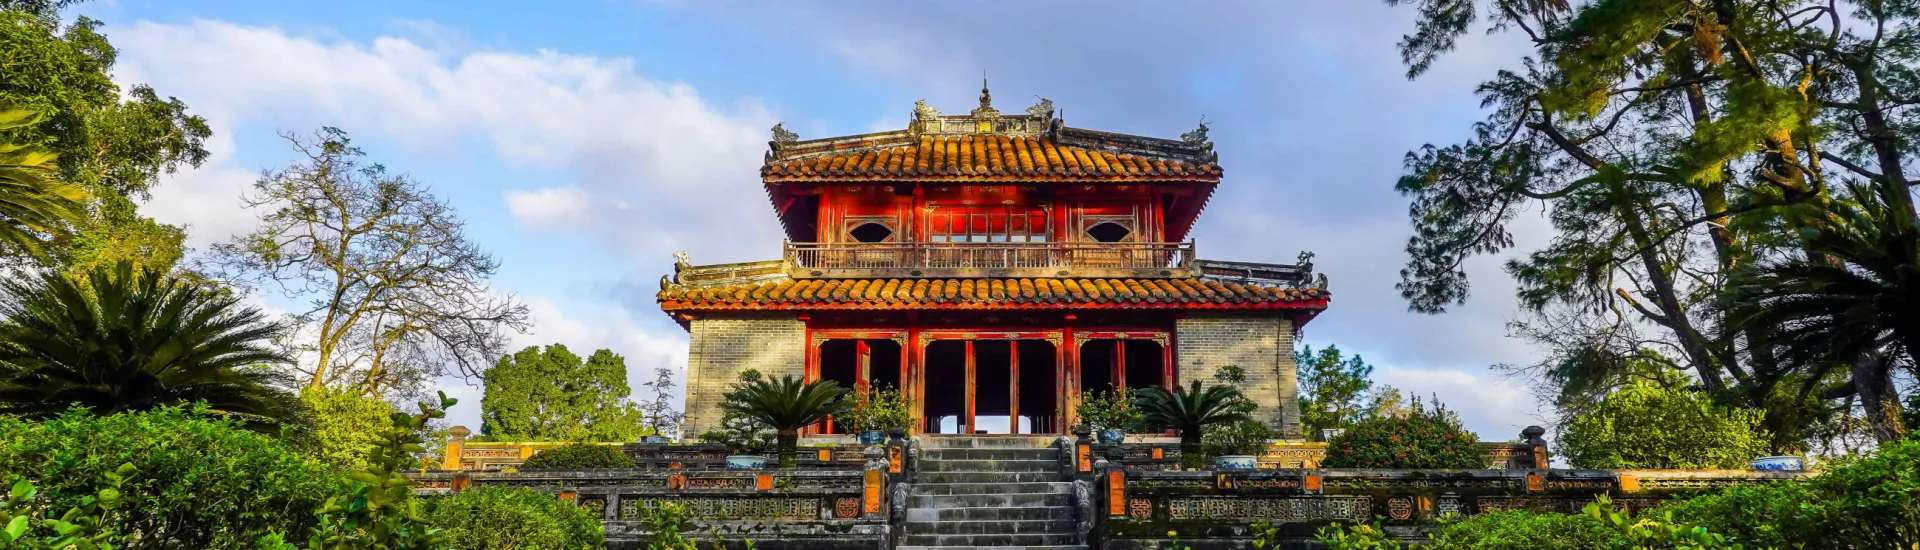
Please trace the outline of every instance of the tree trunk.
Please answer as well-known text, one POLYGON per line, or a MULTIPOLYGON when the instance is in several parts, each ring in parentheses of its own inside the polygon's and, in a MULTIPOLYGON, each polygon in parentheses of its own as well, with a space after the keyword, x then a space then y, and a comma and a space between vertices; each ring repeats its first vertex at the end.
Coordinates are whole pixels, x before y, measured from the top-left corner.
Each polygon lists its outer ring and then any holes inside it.
POLYGON ((1907 430, 1901 416, 1902 410, 1893 384, 1890 367, 1877 351, 1867 351, 1857 355, 1850 365, 1855 388, 1870 428, 1877 442, 1885 444, 1906 438, 1907 430))
POLYGON ((776 433, 778 464, 779 468, 793 468, 796 464, 798 429, 779 429, 776 433))

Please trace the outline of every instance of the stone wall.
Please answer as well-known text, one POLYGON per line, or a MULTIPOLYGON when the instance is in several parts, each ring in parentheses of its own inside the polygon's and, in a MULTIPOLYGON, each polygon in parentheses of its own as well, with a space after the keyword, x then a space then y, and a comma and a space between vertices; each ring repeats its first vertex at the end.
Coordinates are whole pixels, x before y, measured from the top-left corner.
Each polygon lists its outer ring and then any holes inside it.
POLYGON ((805 367, 806 329, 796 314, 743 314, 722 316, 714 313, 689 322, 690 343, 686 398, 687 420, 682 431, 685 436, 696 437, 702 432, 719 425, 721 396, 738 380, 739 374, 748 369, 758 370, 763 375, 776 378, 784 375, 803 376, 805 367))
POLYGON ((1260 406, 1260 415, 1263 420, 1276 421, 1288 438, 1300 438, 1300 426, 1292 323, 1278 313, 1254 312, 1247 313, 1193 312, 1176 321, 1175 343, 1180 379, 1184 383, 1194 380, 1210 381, 1221 366, 1236 365, 1248 372, 1243 391, 1260 406))

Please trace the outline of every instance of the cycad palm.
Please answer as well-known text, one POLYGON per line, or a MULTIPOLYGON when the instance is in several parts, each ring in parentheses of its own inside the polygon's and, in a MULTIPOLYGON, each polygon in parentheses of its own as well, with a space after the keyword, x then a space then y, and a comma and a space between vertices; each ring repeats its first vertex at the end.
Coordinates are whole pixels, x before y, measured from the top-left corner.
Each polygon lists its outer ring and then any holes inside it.
POLYGON ((722 410, 729 410, 771 426, 776 432, 781 467, 792 467, 799 429, 823 421, 833 415, 844 414, 852 405, 845 397, 848 392, 835 382, 825 380, 806 383, 794 376, 788 375, 776 380, 760 380, 747 383, 728 395, 728 401, 721 404, 722 410))
POLYGON ((1880 186, 1852 188, 1858 204, 1836 202, 1825 226, 1807 233, 1805 247, 1834 260, 1797 258, 1764 265, 1736 280, 1731 297, 1734 321, 1743 326, 1773 331, 1783 347, 1782 362, 1820 374, 1836 366, 1849 366, 1856 393, 1867 409, 1868 420, 1881 443, 1901 439, 1906 433, 1892 379, 1893 360, 1904 353, 1910 359, 1920 352, 1920 224, 1907 189, 1880 186))
MULTIPOLYGON (((19 254, 36 258, 45 258, 47 240, 67 231, 69 225, 80 217, 88 194, 83 187, 57 179, 54 167, 55 154, 42 147, 0 143, 0 254, 19 254)), ((18 109, 0 109, 0 132, 32 125, 40 120, 40 113, 18 109)))
POLYGON ((299 411, 297 398, 268 384, 273 376, 264 366, 290 362, 269 345, 283 330, 280 324, 268 322, 259 310, 241 305, 236 297, 169 274, 150 270, 136 271, 124 264, 115 269, 97 269, 75 276, 52 273, 0 282, 0 402, 0 412, 45 417, 79 405, 99 414, 148 409, 167 405, 203 402, 210 408, 235 415, 257 427, 294 419, 299 411))
POLYGON ((1141 413, 1141 421, 1149 427, 1180 430, 1183 454, 1198 452, 1206 426, 1247 420, 1255 407, 1237 388, 1223 384, 1207 385, 1196 379, 1185 389, 1177 387, 1171 390, 1159 387, 1153 387, 1138 391, 1134 405, 1141 413))

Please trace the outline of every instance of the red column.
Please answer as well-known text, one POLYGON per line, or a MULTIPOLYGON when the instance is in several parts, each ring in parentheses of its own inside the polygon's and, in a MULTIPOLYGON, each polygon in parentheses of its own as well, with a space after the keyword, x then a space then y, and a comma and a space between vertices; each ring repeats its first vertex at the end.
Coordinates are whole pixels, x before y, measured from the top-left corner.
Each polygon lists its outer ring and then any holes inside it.
POLYGON ((856 340, 856 354, 857 360, 855 388, 863 392, 869 386, 870 374, 870 349, 866 340, 856 340))
POLYGON ((1115 349, 1112 364, 1112 382, 1117 392, 1127 388, 1125 377, 1126 365, 1126 340, 1124 339, 1114 339, 1115 349))
POLYGON ((962 433, 971 434, 975 429, 975 422, 976 408, 975 403, 976 389, 976 361, 974 341, 970 339, 965 341, 965 396, 966 400, 964 420, 965 424, 962 433))
POLYGON ((1176 377, 1176 370, 1174 364, 1173 344, 1170 335, 1166 343, 1162 343, 1163 373, 1163 383, 1169 390, 1176 389, 1179 383, 1176 377))
POLYGON ((1062 408, 1060 416, 1062 428, 1076 425, 1078 420, 1076 411, 1080 393, 1080 382, 1078 356, 1078 346, 1072 324, 1078 317, 1069 313, 1065 318, 1061 355, 1063 359, 1063 369, 1064 375, 1058 384, 1063 393, 1063 398, 1059 400, 1062 408))
POLYGON ((1018 423, 1020 391, 1019 382, 1020 378, 1019 369, 1018 340, 1009 340, 1010 354, 1009 371, 1010 381, 1009 434, 1020 434, 1018 423))

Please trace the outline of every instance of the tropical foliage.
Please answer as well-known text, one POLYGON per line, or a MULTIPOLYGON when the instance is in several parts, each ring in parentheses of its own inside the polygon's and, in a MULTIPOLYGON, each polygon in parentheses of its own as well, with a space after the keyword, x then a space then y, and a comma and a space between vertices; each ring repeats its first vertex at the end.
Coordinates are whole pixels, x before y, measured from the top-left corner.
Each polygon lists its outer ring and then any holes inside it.
POLYGON ((436 525, 446 530, 445 540, 450 547, 465 550, 598 550, 606 548, 601 520, 595 511, 558 498, 554 495, 517 487, 483 487, 468 488, 452 495, 427 499, 428 518, 436 525))
POLYGON ((1189 467, 1197 466, 1197 460, 1204 458, 1203 440, 1207 427, 1217 425, 1248 420, 1256 407, 1235 387, 1224 384, 1208 385, 1199 380, 1194 380, 1185 388, 1168 389, 1156 386, 1137 391, 1133 404, 1141 413, 1140 423, 1150 429, 1171 429, 1180 431, 1183 462, 1189 467))
MULTIPOLYGON (((844 423, 855 431, 875 430, 884 432, 896 429, 903 430, 910 428, 911 422, 911 411, 909 402, 904 393, 897 389, 886 389, 869 385, 854 390, 852 394, 853 405, 844 416, 844 423)), ((836 417, 836 422, 842 421, 840 417, 836 417)))
MULTIPOLYGON (((68 235, 71 226, 81 220, 85 213, 84 204, 89 197, 85 188, 59 179, 54 161, 57 155, 45 147, 0 142, 0 258, 12 251, 41 261, 48 258, 47 244, 68 235)), ((35 111, 0 107, 0 136, 39 123, 43 116, 35 111)))
POLYGON ((0 481, 23 477, 36 485, 38 508, 56 511, 85 506, 84 501, 104 489, 100 483, 125 465, 134 467, 118 488, 124 505, 114 512, 115 547, 131 549, 247 548, 256 538, 271 531, 306 533, 316 525, 313 511, 346 485, 335 470, 317 462, 281 440, 245 429, 239 422, 204 409, 167 406, 141 412, 95 415, 77 409, 42 421, 0 414, 0 481))
POLYGON ((481 403, 482 419, 481 436, 496 441, 565 441, 620 442, 634 441, 653 432, 645 427, 646 415, 627 398, 631 394, 624 358, 606 349, 598 350, 584 361, 563 345, 555 344, 544 348, 533 346, 503 357, 484 376, 485 389, 481 403))
POLYGON ((726 396, 721 408, 770 427, 775 432, 780 463, 781 467, 793 467, 799 430, 834 415, 843 414, 851 407, 851 401, 845 398, 848 392, 830 379, 804 383, 799 377, 787 375, 777 380, 742 381, 740 386, 726 396))
POLYGON ((1331 440, 1322 466, 1330 468, 1421 468, 1468 469, 1485 467, 1484 455, 1478 448, 1475 435, 1463 429, 1457 416, 1437 402, 1430 409, 1416 398, 1406 415, 1382 415, 1369 418, 1331 440))
POLYGON ((54 272, 0 281, 0 293, 7 298, 0 305, 0 412, 49 418, 77 405, 104 414, 194 403, 235 415, 260 428, 291 421, 300 414, 297 398, 272 386, 274 375, 262 366, 289 362, 270 345, 282 332, 280 325, 268 322, 259 310, 242 305, 236 296, 174 275, 122 264, 115 269, 96 269, 74 276, 54 272))
POLYGON ((636 464, 619 447, 614 445, 583 443, 572 443, 559 447, 539 452, 521 465, 522 469, 567 469, 590 468, 632 468, 636 464))
POLYGON ((14 480, 0 506, 0 548, 11 550, 82 550, 111 549, 115 522, 110 515, 124 503, 119 489, 127 477, 136 471, 130 464, 124 464, 113 472, 107 473, 103 488, 93 495, 82 498, 79 504, 69 509, 58 518, 40 517, 40 509, 34 505, 38 489, 23 477, 14 480))
POLYGON ((1577 468, 1627 469, 1632 468, 1667 468, 1690 469, 1715 468, 1744 469, 1751 459, 1768 455, 1770 436, 1761 425, 1763 411, 1722 406, 1701 392, 1677 386, 1686 382, 1684 375, 1670 372, 1659 380, 1640 380, 1608 395, 1594 407, 1568 419, 1558 446, 1570 465, 1577 468))

